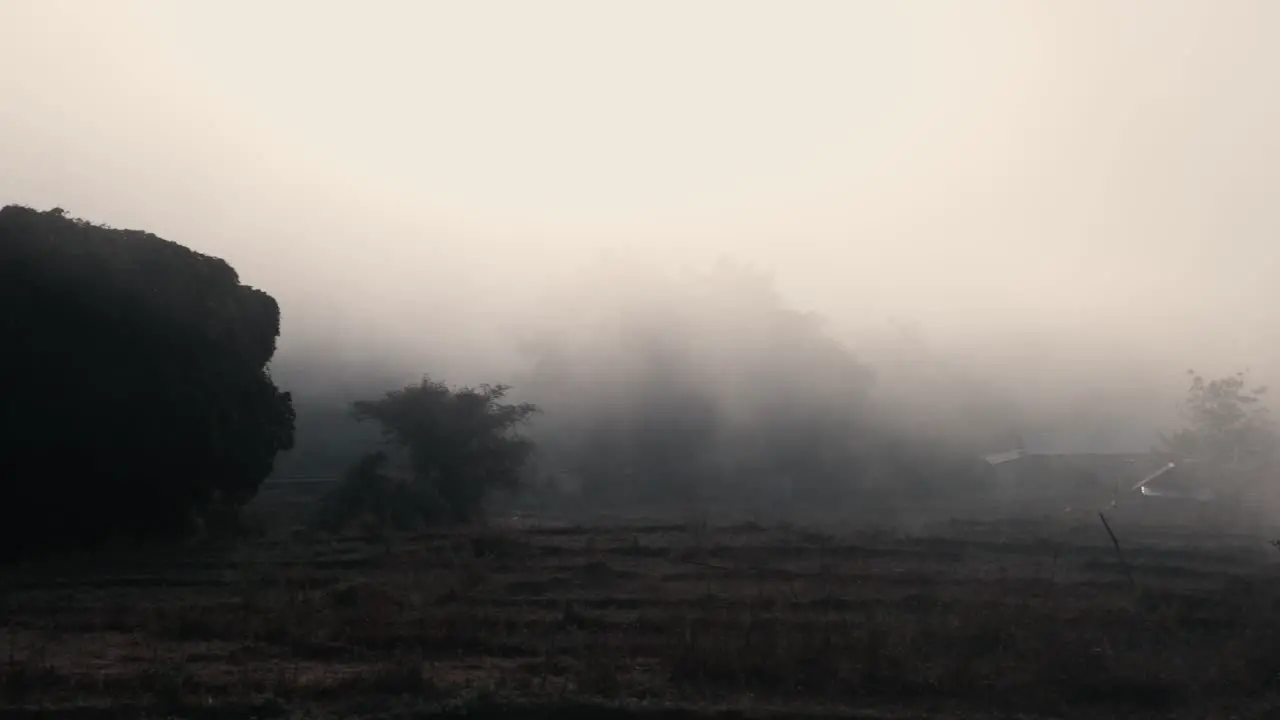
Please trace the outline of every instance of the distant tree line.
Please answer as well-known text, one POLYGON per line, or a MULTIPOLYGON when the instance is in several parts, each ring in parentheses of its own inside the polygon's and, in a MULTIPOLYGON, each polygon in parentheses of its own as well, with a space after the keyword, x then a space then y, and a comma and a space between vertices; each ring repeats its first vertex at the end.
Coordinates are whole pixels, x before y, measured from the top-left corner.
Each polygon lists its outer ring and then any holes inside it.
POLYGON ((13 205, 0 210, 0 307, 3 311, 0 379, 0 544, 9 553, 94 543, 115 535, 146 538, 182 536, 197 523, 233 511, 253 497, 279 452, 293 445, 294 417, 290 394, 278 390, 267 370, 280 329, 280 310, 271 295, 243 284, 228 263, 141 231, 120 230, 71 218, 59 209, 43 212, 13 205))
MULTIPOLYGON (((616 504, 684 503, 723 504, 737 500, 767 502, 781 498, 809 507, 881 499, 905 500, 926 493, 980 493, 984 481, 966 448, 949 446, 939 438, 907 433, 889 425, 874 397, 876 373, 827 329, 819 317, 788 308, 767 275, 726 261, 703 273, 680 277, 644 277, 642 290, 620 304, 600 302, 599 316, 587 321, 595 330, 567 337, 549 334, 530 347, 535 366, 517 385, 548 413, 533 430, 541 449, 538 461, 553 473, 577 478, 587 499, 616 504)), ((619 284, 605 277, 605 287, 619 284)))
POLYGON ((742 266, 723 264, 703 274, 680 278, 624 273, 635 286, 629 295, 618 279, 601 274, 587 293, 596 303, 574 305, 579 327, 575 333, 538 332, 524 345, 532 366, 517 378, 515 391, 525 403, 505 403, 508 388, 451 388, 429 378, 369 402, 306 405, 300 420, 309 442, 294 453, 298 466, 345 450, 348 458, 328 471, 346 478, 323 512, 326 527, 349 526, 359 518, 384 517, 397 526, 475 520, 493 489, 533 488, 585 508, 667 509, 733 505, 777 506, 777 502, 819 508, 873 502, 909 505, 921 499, 979 498, 987 479, 973 449, 888 423, 873 397, 875 374, 825 329, 819 318, 787 308, 767 277, 742 266), (374 420, 391 441, 381 453, 360 456, 349 443, 361 430, 356 419, 374 420))

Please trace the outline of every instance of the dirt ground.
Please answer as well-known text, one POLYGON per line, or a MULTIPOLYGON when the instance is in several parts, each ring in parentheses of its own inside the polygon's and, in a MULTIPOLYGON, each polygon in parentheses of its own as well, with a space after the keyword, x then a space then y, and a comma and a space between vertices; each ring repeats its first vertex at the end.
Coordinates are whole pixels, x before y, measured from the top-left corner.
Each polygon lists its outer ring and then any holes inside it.
POLYGON ((320 538, 297 532, 227 548, 175 548, 167 552, 106 552, 95 558, 8 569, 0 577, 3 679, 0 717, 423 717, 458 714, 499 717, 857 717, 861 718, 1130 717, 1276 717, 1280 710, 1280 553, 1259 534, 1181 531, 1112 519, 1124 561, 1096 517, 951 522, 904 533, 785 525, 628 522, 554 527, 537 523, 391 539, 320 538))

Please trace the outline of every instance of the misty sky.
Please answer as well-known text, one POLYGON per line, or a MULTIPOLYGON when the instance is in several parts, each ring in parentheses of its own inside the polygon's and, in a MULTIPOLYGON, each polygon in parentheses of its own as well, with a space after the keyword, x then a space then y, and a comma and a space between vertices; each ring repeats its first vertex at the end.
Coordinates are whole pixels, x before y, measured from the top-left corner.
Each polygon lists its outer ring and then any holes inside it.
POLYGON ((673 265, 705 263, 725 254, 771 269, 787 298, 847 326, 913 317, 932 333, 963 338, 980 329, 1081 334, 1081 343, 1127 337, 1156 347, 1176 369, 1197 361, 1279 365, 1280 204, 1272 201, 1280 177, 1279 3, 1269 0, 858 0, 753 2, 748 0, 544 1, 310 0, 0 0, 0 202, 53 207, 115 226, 143 228, 227 260, 284 304, 286 337, 434 328, 423 341, 482 347, 565 278, 610 250, 673 265))

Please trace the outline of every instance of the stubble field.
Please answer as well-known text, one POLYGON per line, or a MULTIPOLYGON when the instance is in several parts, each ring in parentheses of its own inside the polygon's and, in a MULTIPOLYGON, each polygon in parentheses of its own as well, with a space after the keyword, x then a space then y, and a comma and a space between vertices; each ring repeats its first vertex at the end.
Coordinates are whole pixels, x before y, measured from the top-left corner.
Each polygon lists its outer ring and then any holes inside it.
POLYGON ((388 540, 279 534, 229 548, 175 548, 166 552, 106 552, 91 561, 53 561, 3 571, 2 717, 426 717, 443 714, 503 717, 1267 717, 1280 710, 1280 554, 1263 535, 1156 528, 1118 513, 1110 517, 1123 551, 1123 562, 1096 517, 941 523, 906 533, 814 525, 634 521, 562 526, 526 522, 388 540))

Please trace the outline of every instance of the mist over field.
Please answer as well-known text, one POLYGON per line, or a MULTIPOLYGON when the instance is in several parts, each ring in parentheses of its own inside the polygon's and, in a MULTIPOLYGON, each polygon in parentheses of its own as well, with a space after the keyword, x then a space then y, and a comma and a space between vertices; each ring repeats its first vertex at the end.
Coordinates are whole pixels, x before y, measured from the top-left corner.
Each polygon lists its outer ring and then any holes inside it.
POLYGON ((0 0, 0 659, 0 717, 614 718, 618 719, 1280 717, 1280 425, 1268 387, 1280 380, 1280 42, 1280 1, 1260 0, 0 0))
POLYGON ((885 432, 972 454, 1009 448, 1015 433, 1043 447, 1077 451, 1145 451, 1173 423, 1189 367, 1215 376, 1246 369, 1263 384, 1276 375, 1280 211, 1268 195, 1278 179, 1280 87, 1269 80, 1280 54, 1266 33, 1280 21, 1280 7, 1268 2, 1058 3, 719 2, 610 5, 588 3, 271 2, 174 3, 122 0, 110 4, 10 2, 0 11, 0 198, 123 227, 140 227, 232 263, 246 283, 268 290, 282 305, 282 331, 272 373, 299 406, 299 449, 332 444, 321 428, 348 404, 429 374, 450 384, 506 383, 544 408, 535 428, 574 439, 606 418, 669 418, 673 436, 704 433, 719 453, 755 444, 750 433, 794 427, 782 405, 802 405, 810 418, 843 413, 850 433, 885 432))

